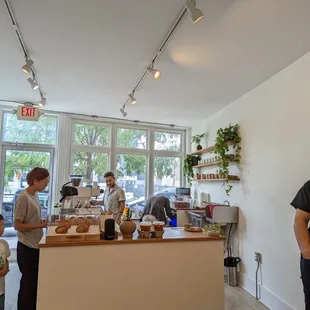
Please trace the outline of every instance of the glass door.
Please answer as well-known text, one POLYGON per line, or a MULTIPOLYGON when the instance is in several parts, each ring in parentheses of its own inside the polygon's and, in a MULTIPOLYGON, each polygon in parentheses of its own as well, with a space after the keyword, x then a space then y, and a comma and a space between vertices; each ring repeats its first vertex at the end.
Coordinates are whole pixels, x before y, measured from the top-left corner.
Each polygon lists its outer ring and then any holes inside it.
MULTIPOLYGON (((32 148, 4 146, 2 150, 1 176, 0 185, 0 202, 1 212, 5 220, 5 227, 13 227, 13 218, 15 202, 20 192, 24 190, 27 186, 26 176, 29 171, 36 167, 40 167, 48 169, 50 173, 50 184, 52 184, 53 158, 53 149, 36 147, 32 148)), ((46 218, 49 212, 51 203, 51 186, 48 186, 42 193, 38 193, 41 207, 42 218, 46 218)))

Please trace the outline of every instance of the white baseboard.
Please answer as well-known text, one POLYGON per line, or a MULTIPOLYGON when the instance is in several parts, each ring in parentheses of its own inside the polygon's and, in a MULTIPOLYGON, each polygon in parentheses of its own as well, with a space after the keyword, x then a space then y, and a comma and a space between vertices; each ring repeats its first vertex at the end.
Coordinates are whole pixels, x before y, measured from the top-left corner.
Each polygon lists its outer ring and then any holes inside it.
MULTIPOLYGON (((270 309, 273 310, 296 310, 281 299, 269 290, 263 286, 259 285, 260 295, 260 301, 270 309)), ((255 297, 256 293, 256 289, 255 280, 248 277, 241 273, 239 273, 239 285, 248 292, 255 297)))

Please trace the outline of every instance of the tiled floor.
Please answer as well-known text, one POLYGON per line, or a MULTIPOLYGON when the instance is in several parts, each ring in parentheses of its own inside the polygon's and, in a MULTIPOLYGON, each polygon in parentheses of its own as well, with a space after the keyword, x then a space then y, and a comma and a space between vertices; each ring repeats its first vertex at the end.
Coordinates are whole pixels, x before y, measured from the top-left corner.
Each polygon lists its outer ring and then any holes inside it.
MULTIPOLYGON (((231 287, 225 286, 225 310, 268 310, 268 308, 263 305, 259 302, 253 297, 242 289, 238 287, 231 287)), ((17 296, 19 288, 20 273, 18 267, 16 263, 12 262, 10 266, 10 271, 6 278, 6 310, 17 310, 17 296)))

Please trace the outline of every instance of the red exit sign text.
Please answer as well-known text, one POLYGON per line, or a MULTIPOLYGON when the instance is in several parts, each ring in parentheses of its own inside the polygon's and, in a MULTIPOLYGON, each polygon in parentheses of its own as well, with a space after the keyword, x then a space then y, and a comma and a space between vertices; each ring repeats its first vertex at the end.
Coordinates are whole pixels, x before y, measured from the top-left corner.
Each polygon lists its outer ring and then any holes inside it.
POLYGON ((18 120, 19 120, 38 121, 39 117, 39 108, 30 106, 19 106, 18 105, 16 114, 18 120))

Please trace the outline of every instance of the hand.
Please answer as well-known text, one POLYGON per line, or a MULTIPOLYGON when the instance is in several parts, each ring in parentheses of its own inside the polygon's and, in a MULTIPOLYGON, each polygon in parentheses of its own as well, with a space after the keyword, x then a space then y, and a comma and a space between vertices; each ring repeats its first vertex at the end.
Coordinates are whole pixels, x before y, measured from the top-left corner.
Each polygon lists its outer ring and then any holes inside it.
POLYGON ((41 220, 41 226, 42 228, 46 228, 48 223, 47 220, 41 220))
POLYGON ((9 265, 7 260, 7 263, 1 268, 0 269, 0 277, 2 277, 6 276, 6 275, 9 271, 9 265))
POLYGON ((119 225, 121 224, 121 220, 120 217, 118 217, 115 222, 119 225))
POLYGON ((306 246, 308 247, 304 248, 301 254, 302 254, 303 258, 308 259, 310 259, 310 246, 306 246))

